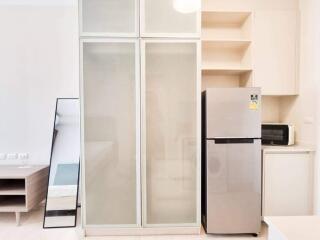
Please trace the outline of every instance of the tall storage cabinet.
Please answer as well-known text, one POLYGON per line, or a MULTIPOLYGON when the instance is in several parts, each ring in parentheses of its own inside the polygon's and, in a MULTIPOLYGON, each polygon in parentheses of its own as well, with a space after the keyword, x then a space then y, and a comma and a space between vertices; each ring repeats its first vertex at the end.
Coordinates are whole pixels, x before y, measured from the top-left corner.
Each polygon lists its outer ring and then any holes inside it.
POLYGON ((148 234, 191 233, 199 233, 200 229, 200 83, 201 72, 199 64, 201 59, 199 9, 183 14, 173 0, 160 1, 146 0, 137 1, 133 0, 80 0, 80 17, 82 132, 82 180, 83 202, 82 215, 83 225, 86 235, 148 234), (161 13, 175 18, 174 22, 166 22, 166 18, 156 16, 161 13))

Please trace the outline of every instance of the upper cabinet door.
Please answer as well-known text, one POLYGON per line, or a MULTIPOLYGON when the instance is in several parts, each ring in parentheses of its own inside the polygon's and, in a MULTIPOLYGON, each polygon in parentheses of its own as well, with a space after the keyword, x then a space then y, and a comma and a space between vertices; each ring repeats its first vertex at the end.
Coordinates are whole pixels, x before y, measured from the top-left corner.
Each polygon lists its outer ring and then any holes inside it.
POLYGON ((298 15, 296 11, 272 11, 258 11, 255 13, 254 30, 254 43, 255 47, 253 52, 254 56, 254 86, 262 88, 262 95, 297 95, 298 49, 298 15))
POLYGON ((138 0, 80 0, 80 8, 81 36, 104 36, 133 37, 138 36, 138 0))
POLYGON ((140 22, 141 36, 144 37, 200 37, 200 30, 201 26, 200 15, 201 0, 140 0, 140 22))

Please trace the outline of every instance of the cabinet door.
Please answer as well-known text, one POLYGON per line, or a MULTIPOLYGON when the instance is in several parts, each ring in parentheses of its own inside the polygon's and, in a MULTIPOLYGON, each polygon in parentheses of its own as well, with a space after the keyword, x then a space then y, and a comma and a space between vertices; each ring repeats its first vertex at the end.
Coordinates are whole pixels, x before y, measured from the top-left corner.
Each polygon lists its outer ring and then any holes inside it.
POLYGON ((263 164, 264 162, 264 191, 263 212, 264 216, 289 216, 308 215, 312 215, 313 206, 313 163, 311 155, 308 153, 294 153, 290 154, 264 154, 263 164))
POLYGON ((199 120, 199 82, 199 49, 197 41, 150 41, 142 41, 142 78, 143 128, 142 142, 143 150, 143 166, 144 170, 143 179, 143 218, 144 226, 161 224, 168 225, 177 225, 182 224, 193 225, 197 224, 199 214, 198 210, 200 184, 198 180, 199 176, 199 130, 198 126, 199 120))
POLYGON ((80 0, 80 6, 81 12, 80 16, 81 26, 81 35, 84 36, 120 36, 138 36, 138 0, 80 0))
POLYGON ((297 94, 297 70, 298 66, 297 43, 298 34, 297 33, 297 11, 258 11, 255 13, 254 30, 254 73, 254 85, 257 87, 262 87, 262 95, 292 95, 297 94))
POLYGON ((200 12, 201 0, 187 0, 189 1, 181 0, 140 0, 141 10, 140 23, 141 33, 143 37, 200 37, 200 12))
POLYGON ((82 43, 83 78, 82 83, 82 102, 83 132, 82 132, 84 155, 85 197, 85 225, 137 225, 140 221, 140 189, 139 174, 140 158, 139 152, 140 146, 139 123, 139 70, 138 43, 132 40, 127 42, 114 40, 109 42, 101 41, 87 40, 82 43))

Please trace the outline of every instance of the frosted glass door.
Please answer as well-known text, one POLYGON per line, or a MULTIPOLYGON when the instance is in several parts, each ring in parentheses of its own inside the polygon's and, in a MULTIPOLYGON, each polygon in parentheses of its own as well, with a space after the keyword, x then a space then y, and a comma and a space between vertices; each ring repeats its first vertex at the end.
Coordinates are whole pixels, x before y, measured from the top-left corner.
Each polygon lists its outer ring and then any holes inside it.
POLYGON ((201 0, 141 0, 141 26, 142 36, 168 36, 166 37, 175 36, 183 37, 188 36, 194 36, 192 37, 200 36, 200 17, 199 12, 201 4, 201 0))
POLYGON ((82 35, 104 35, 108 36, 112 35, 117 36, 124 35, 128 36, 132 35, 137 36, 138 32, 138 22, 137 18, 138 6, 137 0, 81 0, 82 30, 82 35))
POLYGON ((142 60, 142 66, 144 77, 142 90, 144 95, 144 109, 143 124, 144 128, 143 139, 143 149, 144 157, 143 161, 144 173, 144 217, 143 221, 145 225, 160 224, 170 225, 187 224, 193 225, 197 220, 197 169, 198 165, 197 148, 197 42, 157 42, 147 41, 143 43, 142 60))
POLYGON ((140 223, 140 211, 136 205, 140 205, 138 191, 140 195, 138 175, 140 177, 138 168, 140 159, 139 154, 139 131, 136 126, 139 126, 139 91, 137 47, 137 42, 83 42, 83 105, 84 129, 85 183, 85 215, 86 225, 128 225, 140 223))

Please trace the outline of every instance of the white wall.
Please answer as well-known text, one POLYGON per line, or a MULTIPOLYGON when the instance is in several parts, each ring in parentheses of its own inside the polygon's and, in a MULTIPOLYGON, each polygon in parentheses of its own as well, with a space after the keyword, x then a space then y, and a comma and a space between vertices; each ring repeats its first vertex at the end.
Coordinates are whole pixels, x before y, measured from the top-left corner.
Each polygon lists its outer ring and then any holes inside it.
POLYGON ((319 15, 320 9, 320 1, 318 0, 313 0, 314 2, 314 8, 313 12, 314 14, 315 40, 315 47, 314 51, 315 55, 314 54, 315 72, 315 85, 317 93, 316 97, 314 101, 316 102, 316 110, 315 110, 317 114, 316 119, 317 125, 316 123, 317 145, 317 150, 316 159, 317 163, 316 167, 317 175, 318 176, 316 188, 317 188, 317 200, 316 211, 319 216, 320 214, 320 160, 320 126, 320 13, 319 15))
POLYGON ((231 9, 230 7, 231 5, 233 10, 257 10, 261 9, 266 10, 270 10, 274 9, 279 10, 287 9, 285 10, 292 9, 297 9, 299 0, 202 0, 202 5, 207 9, 211 9, 215 10, 220 9, 231 9))
MULTIPOLYGON (((320 141, 317 142, 317 135, 320 134, 320 104, 318 95, 320 94, 320 76, 319 72, 320 60, 320 0, 300 0, 300 12, 301 16, 300 31, 300 63, 299 96, 290 98, 283 99, 281 102, 281 120, 284 122, 294 123, 297 128, 298 135, 297 139, 300 144, 311 145, 320 150, 320 141)), ((320 215, 320 183, 319 179, 320 173, 319 162, 320 158, 319 153, 315 159, 315 173, 317 177, 315 189, 316 207, 316 212, 320 215)))
MULTIPOLYGON (((55 104, 55 98, 60 97, 78 97, 79 88, 78 79, 78 21, 76 0, 37 0, 12 0, 8 1, 0 0, 0 27, 1 31, 0 42, 0 134, 0 153, 29 153, 29 163, 41 164, 49 163, 55 104)), ((0 160, 0 164, 19 163, 19 160, 0 160)))
POLYGON ((315 145, 316 133, 315 129, 316 127, 316 107, 317 105, 315 100, 317 94, 315 86, 317 81, 315 73, 318 66, 315 60, 315 50, 318 44, 315 38, 315 28, 318 24, 316 18, 317 14, 315 10, 315 4, 318 0, 300 0, 300 58, 299 81, 299 96, 297 97, 286 98, 281 101, 281 120, 284 122, 289 122, 294 124, 297 129, 297 140, 300 144, 309 145, 315 145))

